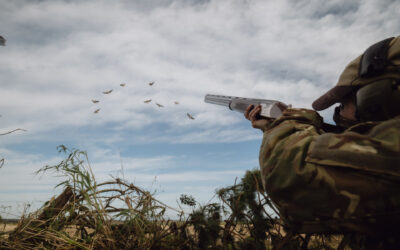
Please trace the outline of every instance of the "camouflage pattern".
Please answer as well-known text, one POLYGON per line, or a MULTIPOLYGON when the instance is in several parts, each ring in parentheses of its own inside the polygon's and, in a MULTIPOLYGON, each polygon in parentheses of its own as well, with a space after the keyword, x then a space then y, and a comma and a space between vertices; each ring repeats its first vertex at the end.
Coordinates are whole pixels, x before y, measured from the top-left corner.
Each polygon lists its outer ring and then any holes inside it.
POLYGON ((389 78, 394 79, 400 79, 400 71, 397 69, 400 64, 400 37, 396 37, 390 42, 387 54, 387 58, 390 62, 390 63, 385 70, 385 73, 372 77, 361 77, 359 74, 360 63, 362 55, 359 56, 349 63, 344 70, 340 76, 338 82, 336 86, 361 86, 369 84, 380 80, 389 78))
POLYGON ((271 199, 277 207, 281 216, 292 229, 299 232, 335 232, 352 231, 375 234, 382 228, 395 228, 400 221, 400 116, 383 122, 368 122, 358 124, 339 134, 325 133, 321 128, 323 120, 315 111, 303 109, 287 109, 282 116, 265 128, 259 158, 264 187, 271 199))
POLYGON ((381 41, 369 47, 364 53, 353 60, 346 66, 343 72, 342 72, 336 85, 321 96, 312 103, 312 107, 316 110, 323 110, 338 102, 347 95, 361 87, 382 80, 391 79, 400 80, 400 37, 393 37, 381 41), (365 69, 371 69, 369 75, 365 75, 365 69), (363 69, 364 75, 361 75, 361 69, 363 69), (364 58, 370 58, 369 60, 363 61, 364 58), (367 63, 374 63, 374 66, 367 63), (374 69, 378 71, 373 73, 374 69), (379 53, 385 53, 383 55, 379 53), (371 56, 373 59, 371 62, 371 56), (382 72, 378 70, 384 70, 382 72))

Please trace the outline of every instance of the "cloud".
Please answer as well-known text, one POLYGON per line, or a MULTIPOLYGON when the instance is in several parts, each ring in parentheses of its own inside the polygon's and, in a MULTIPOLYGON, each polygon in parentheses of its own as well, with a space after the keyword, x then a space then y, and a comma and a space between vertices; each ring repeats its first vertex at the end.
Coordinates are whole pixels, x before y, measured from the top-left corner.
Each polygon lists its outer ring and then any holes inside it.
MULTIPOLYGON (((95 175, 97 183, 110 180, 114 177, 122 178, 150 191, 155 191, 162 201, 172 206, 176 206, 176 201, 181 193, 185 192, 197 197, 201 201, 209 199, 216 188, 232 184, 232 180, 243 175, 245 171, 231 164, 229 169, 225 171, 223 166, 218 166, 219 162, 213 165, 221 170, 199 169, 195 170, 183 169, 182 164, 187 164, 188 157, 171 155, 142 157, 122 157, 112 150, 108 149, 100 150, 90 150, 89 157, 90 165, 95 175), (204 189, 208 191, 203 193, 204 189)), ((1 149, 0 155, 6 158, 5 164, 0 170, 2 178, 0 184, 1 206, 13 206, 13 214, 8 214, 0 208, 0 215, 16 218, 21 214, 26 204, 31 204, 31 211, 37 209, 53 196, 60 192, 60 188, 55 189, 56 185, 65 180, 65 176, 49 172, 44 174, 34 175, 37 170, 46 165, 56 165, 66 156, 60 155, 50 158, 46 155, 34 154, 21 154, 17 151, 1 149)), ((209 155, 210 158, 216 157, 209 155)))
MULTIPOLYGON (((122 127, 131 126, 139 128, 155 123, 169 123, 176 126, 189 125, 170 110, 164 114, 152 106, 147 106, 142 103, 145 98, 152 98, 167 104, 177 99, 185 99, 183 114, 189 111, 209 119, 201 123, 207 128, 214 126, 230 129, 217 121, 221 116, 206 109, 202 99, 208 92, 261 98, 280 99, 306 107, 326 88, 333 85, 345 63, 363 51, 368 44, 392 34, 393 21, 388 21, 386 15, 377 12, 385 6, 378 1, 361 2, 333 1, 323 5, 317 1, 255 1, 251 2, 207 1, 197 4, 178 1, 159 1, 152 4, 141 2, 133 4, 123 1, 111 5, 106 2, 73 1, 69 2, 60 1, 6 3, 1 18, 3 23, 8 23, 5 32, 11 45, 3 48, 4 55, 0 61, 2 82, 6 83, 1 94, 3 111, 10 119, 3 119, 8 129, 20 124, 34 131, 45 131, 65 126, 85 126, 92 124, 120 123, 122 127), (101 113, 97 116, 91 115, 95 107, 89 102, 91 98, 100 98, 101 113), (101 95, 102 90, 116 88, 113 94, 106 97, 101 95), (366 32, 367 28, 380 25, 380 29, 373 32, 366 32), (117 89, 120 82, 128 82, 127 89, 117 89), (145 83, 156 80, 155 88, 149 88, 145 83)), ((386 1, 391 8, 386 8, 389 14, 399 3, 386 1)), ((234 119, 234 124, 240 123, 239 119, 234 119)))
MULTIPOLYGON (((241 143, 260 140, 261 134, 253 130, 243 115, 203 102, 206 93, 280 100, 293 106, 310 108, 311 102, 333 86, 347 63, 360 54, 371 44, 396 34, 398 30, 400 2, 388 0, 355 1, 337 0, 326 2, 301 0, 247 1, 212 0, 208 1, 159 0, 119 1, 28 1, 2 1, 0 8, 1 35, 7 39, 7 46, 0 48, 0 114, 1 132, 23 127, 29 131, 1 137, 0 158, 5 157, 7 165, 0 170, 8 176, 4 183, 10 184, 12 179, 18 177, 18 186, 25 182, 39 191, 42 187, 27 176, 17 176, 20 171, 58 159, 43 149, 52 145, 67 144, 97 153, 95 162, 100 174, 107 176, 107 166, 118 172, 121 166, 119 157, 115 156, 116 149, 140 145, 164 146, 165 150, 176 145, 187 145, 187 150, 198 144, 207 145, 241 143), (40 157, 25 153, 32 148, 40 157), (113 89, 111 94, 103 96, 102 91, 113 89), (196 120, 187 119, 186 113, 192 114, 196 120), (163 104, 165 108, 158 108, 153 102, 163 104), (102 108, 98 114, 92 114, 96 108, 102 108), (93 104, 90 99, 99 99, 99 103, 93 104), (149 104, 142 103, 148 99, 154 100, 149 104), (154 86, 147 85, 151 81, 155 81, 154 86), (120 83, 127 83, 123 89, 120 83), (17 166, 10 169, 6 166, 17 166)), ((156 175, 167 183, 173 182, 175 172, 163 172, 166 167, 181 161, 182 152, 150 154, 148 147, 144 156, 130 155, 128 159, 123 158, 124 165, 141 172, 140 178, 147 180, 156 175)), ((191 169, 176 177, 186 179, 204 177, 191 169)), ((331 122, 332 110, 321 112, 331 122)), ((233 160, 226 159, 227 165, 234 164, 233 160)), ((223 174, 216 173, 217 178, 223 178, 223 174)), ((251 148, 256 153, 258 145, 251 148)))

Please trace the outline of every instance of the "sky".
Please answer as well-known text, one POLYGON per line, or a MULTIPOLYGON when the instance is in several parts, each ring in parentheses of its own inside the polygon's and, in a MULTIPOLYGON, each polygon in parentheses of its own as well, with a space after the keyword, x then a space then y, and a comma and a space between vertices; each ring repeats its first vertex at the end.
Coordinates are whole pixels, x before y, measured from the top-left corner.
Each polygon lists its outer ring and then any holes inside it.
MULTIPOLYGON (((18 218, 28 203, 33 211, 61 190, 53 188, 60 180, 50 175, 38 176, 33 173, 44 166, 59 163, 65 156, 57 152, 56 147, 61 145, 86 151, 98 182, 119 176, 143 188, 156 192, 156 198, 175 208, 180 194, 189 194, 205 205, 213 196, 216 189, 231 185, 243 176, 245 171, 258 168, 258 153, 263 133, 252 128, 243 115, 220 106, 204 103, 205 94, 215 94, 278 100, 299 108, 311 108, 311 103, 335 84, 344 67, 373 43, 400 34, 400 2, 387 0, 336 0, 328 1, 306 0, 186 0, 89 1, 65 0, 46 1, 0 0, 0 35, 6 39, 6 46, 0 46, 0 134, 19 128, 27 130, 0 136, 0 159, 5 159, 0 171, 0 215, 7 218, 18 218), (101 92, 113 89, 107 96, 101 92), (92 98, 100 101, 92 104, 92 98), (196 119, 188 119, 187 113, 196 119)), ((328 123, 332 123, 332 108, 320 113, 328 123)))

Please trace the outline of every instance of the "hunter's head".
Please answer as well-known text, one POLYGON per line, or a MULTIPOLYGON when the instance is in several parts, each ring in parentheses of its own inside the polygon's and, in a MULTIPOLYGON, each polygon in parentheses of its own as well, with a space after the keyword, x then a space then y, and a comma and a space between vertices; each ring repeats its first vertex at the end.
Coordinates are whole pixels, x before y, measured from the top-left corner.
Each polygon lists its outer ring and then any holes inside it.
POLYGON ((339 79, 338 84, 312 103, 313 108, 318 111, 326 109, 336 103, 341 105, 335 108, 334 119, 337 125, 346 128, 361 122, 372 121, 383 121, 394 117, 400 114, 400 37, 386 39, 371 46, 361 55, 348 64, 339 79))

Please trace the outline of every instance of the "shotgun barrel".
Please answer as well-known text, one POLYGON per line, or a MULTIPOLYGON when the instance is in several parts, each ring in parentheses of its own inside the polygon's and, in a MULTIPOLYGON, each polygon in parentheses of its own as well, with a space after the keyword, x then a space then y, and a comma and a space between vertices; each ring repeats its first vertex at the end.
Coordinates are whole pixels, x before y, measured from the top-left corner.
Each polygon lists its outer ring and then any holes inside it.
POLYGON ((263 99, 258 99, 241 97, 231 96, 218 95, 206 94, 204 102, 208 103, 225 106, 232 110, 238 111, 239 112, 244 113, 249 105, 255 105, 253 106, 261 105, 261 110, 260 115, 264 117, 271 118, 276 118, 278 117, 283 113, 281 112, 289 106, 279 101, 263 99))

